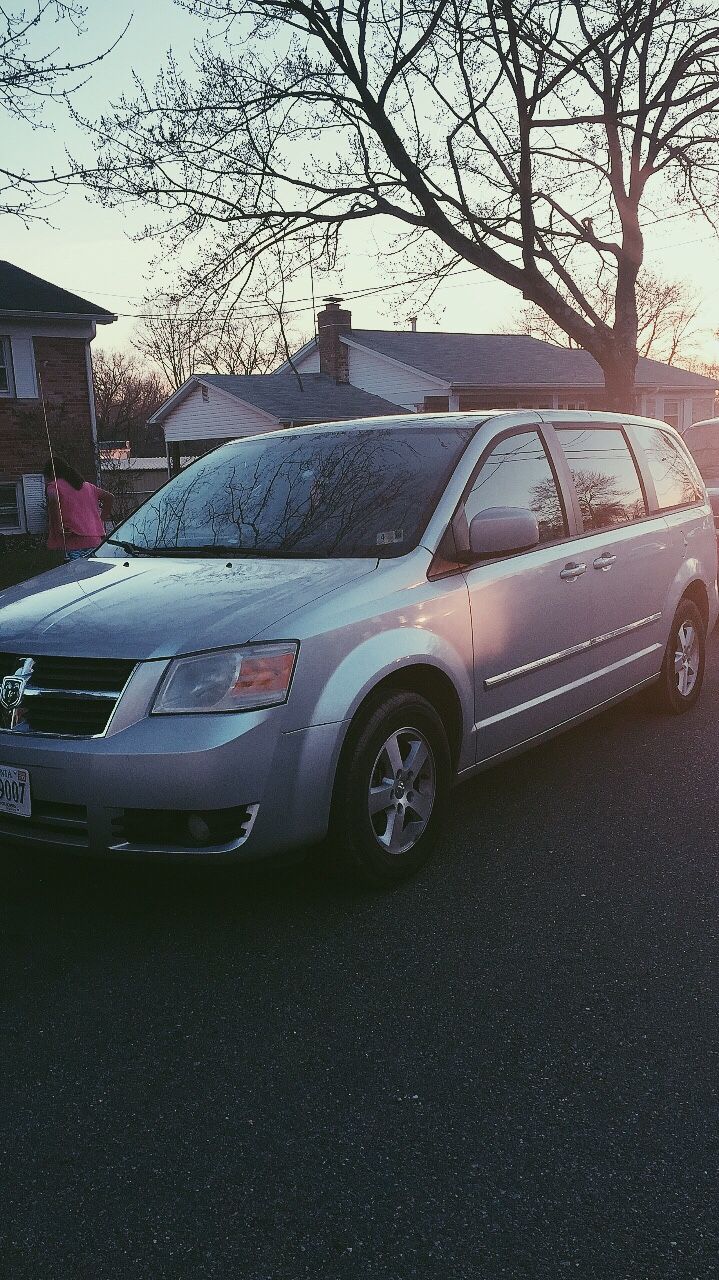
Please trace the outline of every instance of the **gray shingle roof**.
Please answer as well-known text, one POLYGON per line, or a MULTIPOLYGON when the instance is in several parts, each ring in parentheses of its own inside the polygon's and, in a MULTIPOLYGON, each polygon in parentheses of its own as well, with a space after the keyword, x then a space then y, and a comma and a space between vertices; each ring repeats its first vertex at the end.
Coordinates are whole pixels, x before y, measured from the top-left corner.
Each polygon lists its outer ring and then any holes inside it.
POLYGON ((201 381, 214 385, 226 392, 274 416, 280 421, 306 422, 340 420, 362 417, 406 413, 406 409, 348 384, 338 383, 328 376, 318 373, 301 374, 302 391, 293 373, 277 373, 267 375, 230 376, 226 375, 197 375, 201 381))
POLYGON ((109 322, 118 318, 111 312, 6 261, 0 261, 0 314, 5 313, 62 315, 87 317, 103 322, 109 322))
MULTIPOLYGON (((447 381, 456 387, 518 388, 541 387, 603 389, 604 383, 601 368, 587 351, 561 347, 523 335, 473 334, 432 332, 353 330, 346 336, 363 346, 447 381)), ((660 387, 709 389, 715 386, 714 381, 701 375, 647 358, 639 358, 636 376, 637 388, 660 387)))

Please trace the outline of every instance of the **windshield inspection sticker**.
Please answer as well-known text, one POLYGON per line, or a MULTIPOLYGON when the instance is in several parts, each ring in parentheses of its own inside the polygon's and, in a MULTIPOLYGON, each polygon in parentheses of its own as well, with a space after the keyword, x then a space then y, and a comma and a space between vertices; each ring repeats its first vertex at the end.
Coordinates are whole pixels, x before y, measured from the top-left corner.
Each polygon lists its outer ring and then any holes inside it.
POLYGON ((387 545, 402 542, 404 538, 403 528, 379 532, 376 537, 377 545, 387 545))

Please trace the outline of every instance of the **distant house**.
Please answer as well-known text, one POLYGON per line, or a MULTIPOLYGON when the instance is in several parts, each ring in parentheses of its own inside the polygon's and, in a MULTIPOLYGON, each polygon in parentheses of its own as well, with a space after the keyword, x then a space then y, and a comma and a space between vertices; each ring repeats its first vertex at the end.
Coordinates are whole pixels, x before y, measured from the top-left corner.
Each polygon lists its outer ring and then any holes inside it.
POLYGON ((158 409, 148 422, 163 426, 171 470, 178 468, 180 461, 205 451, 208 447, 233 438, 264 433, 283 427, 313 423, 401 413, 403 408, 388 400, 345 383, 339 385, 335 379, 317 371, 309 371, 298 378, 291 370, 285 374, 235 376, 215 375, 197 375, 189 379, 158 409))
POLYGON ((48 455, 48 433, 54 450, 66 454, 87 479, 97 476, 95 416, 90 347, 97 325, 114 322, 115 315, 8 262, 0 261, 0 535, 43 531, 45 523, 43 467, 48 455))
MULTIPOLYGON (((587 351, 559 346, 522 335, 446 333, 409 330, 353 330, 350 313, 332 299, 318 316, 318 335, 293 356, 293 363, 301 374, 317 369, 413 410, 521 408, 601 409, 605 383, 601 368, 587 351)), ((713 412, 715 384, 711 379, 655 360, 640 357, 636 370, 634 412, 662 419, 681 430, 713 412)), ((276 372, 286 373, 287 364, 276 372)))
MULTIPOLYGON (((410 411, 472 410, 523 408, 592 409, 601 407, 605 384, 600 366, 587 352, 558 346, 521 335, 474 334, 352 329, 351 313, 341 307, 339 299, 329 299, 317 316, 317 335, 273 374, 240 378, 201 375, 188 380, 149 420, 163 425, 170 460, 175 467, 184 455, 201 453, 210 443, 269 430, 282 426, 410 411)), ((663 419, 682 430, 713 413, 715 385, 711 379, 655 360, 640 359, 637 367, 635 412, 663 419)))

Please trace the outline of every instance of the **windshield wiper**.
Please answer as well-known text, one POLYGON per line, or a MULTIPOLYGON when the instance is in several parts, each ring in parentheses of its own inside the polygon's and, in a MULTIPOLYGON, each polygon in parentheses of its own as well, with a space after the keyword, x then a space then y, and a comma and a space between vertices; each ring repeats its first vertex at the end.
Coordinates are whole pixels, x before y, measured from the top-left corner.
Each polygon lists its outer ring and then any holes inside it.
POLYGON ((144 547, 140 547, 132 543, 111 538, 106 538, 106 543, 117 546, 124 550, 127 554, 140 556, 144 555, 149 556, 165 554, 162 549, 144 547))
POLYGON ((214 556, 238 559, 243 558, 283 558, 287 553, 274 549, 252 548, 218 544, 203 544, 199 545, 164 547, 160 553, 165 555, 182 557, 205 556, 210 557, 214 556))

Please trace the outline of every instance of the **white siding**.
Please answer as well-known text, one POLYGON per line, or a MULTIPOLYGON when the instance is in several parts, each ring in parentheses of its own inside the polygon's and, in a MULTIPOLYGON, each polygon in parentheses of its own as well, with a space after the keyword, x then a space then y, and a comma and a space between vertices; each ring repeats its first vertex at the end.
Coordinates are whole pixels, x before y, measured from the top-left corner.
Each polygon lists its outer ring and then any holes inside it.
MULTIPOLYGON (((320 372, 319 348, 316 343, 302 358, 298 359, 293 356, 293 363, 295 367, 305 373, 320 372)), ((289 363, 286 367, 285 372, 293 372, 289 363)))
POLYGON ((20 399, 38 399, 38 392, 33 344, 31 337, 25 336, 12 335, 11 339, 13 367, 16 397, 20 399))
POLYGON ((352 385, 396 404, 413 410, 423 403, 425 395, 441 395, 448 392, 437 379, 404 369, 399 365, 386 360, 369 349, 349 346, 349 380, 352 385))
POLYGON ((30 473, 22 476, 22 481, 25 511, 26 528, 29 533, 40 534, 45 532, 47 525, 46 501, 44 476, 40 473, 30 473))
POLYGON ((660 394, 653 395, 645 394, 641 396, 638 412, 646 416, 669 422, 683 433, 693 422, 712 417, 714 412, 714 404, 712 394, 683 395, 676 393, 664 395, 660 394))
POLYGON ((257 434, 276 429, 279 424, 273 419, 214 387, 207 388, 209 399, 203 400, 202 387, 195 387, 187 397, 168 414, 163 423, 166 441, 196 440, 215 440, 257 434))

